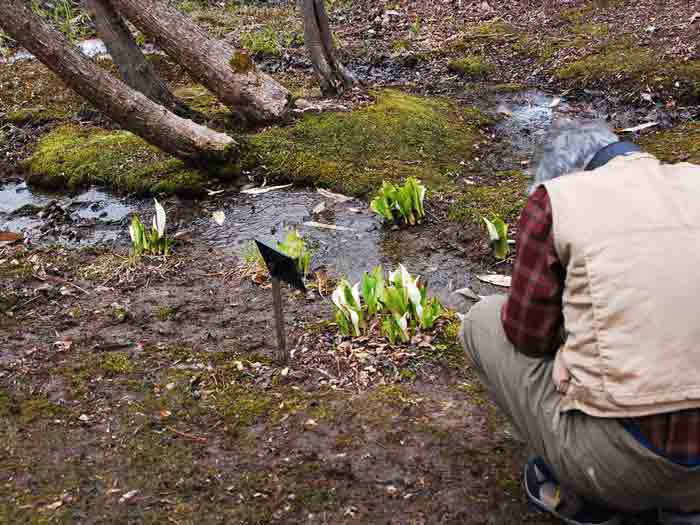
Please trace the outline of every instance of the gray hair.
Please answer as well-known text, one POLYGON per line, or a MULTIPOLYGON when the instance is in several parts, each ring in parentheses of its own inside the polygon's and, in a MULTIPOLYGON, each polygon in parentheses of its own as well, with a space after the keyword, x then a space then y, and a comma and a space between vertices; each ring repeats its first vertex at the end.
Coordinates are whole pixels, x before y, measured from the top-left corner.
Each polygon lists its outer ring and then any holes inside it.
POLYGON ((618 142, 619 138, 604 121, 579 121, 567 119, 556 121, 545 137, 535 157, 535 167, 534 180, 528 191, 531 195, 537 187, 544 182, 565 175, 582 171, 600 150, 613 143, 618 142))

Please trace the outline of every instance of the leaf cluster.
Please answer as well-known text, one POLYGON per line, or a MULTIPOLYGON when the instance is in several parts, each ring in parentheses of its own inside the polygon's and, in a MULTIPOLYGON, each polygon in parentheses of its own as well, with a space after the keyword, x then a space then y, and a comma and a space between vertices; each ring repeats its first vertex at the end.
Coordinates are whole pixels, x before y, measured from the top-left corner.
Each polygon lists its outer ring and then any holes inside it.
POLYGON ((437 297, 429 298, 427 288, 419 283, 420 278, 412 276, 402 264, 386 278, 381 266, 369 272, 365 272, 360 282, 352 285, 346 280, 341 281, 332 296, 336 309, 335 320, 343 334, 357 337, 367 333, 374 322, 378 324, 381 334, 393 344, 399 340, 406 344, 416 332, 430 330, 434 327, 435 321, 443 315, 444 309, 437 297))
POLYGON ((426 189, 419 180, 413 177, 409 177, 403 186, 398 186, 392 183, 384 181, 377 195, 371 202, 370 206, 373 211, 385 218, 388 222, 393 222, 398 219, 402 219, 407 224, 414 225, 420 222, 425 216, 424 203, 426 189))

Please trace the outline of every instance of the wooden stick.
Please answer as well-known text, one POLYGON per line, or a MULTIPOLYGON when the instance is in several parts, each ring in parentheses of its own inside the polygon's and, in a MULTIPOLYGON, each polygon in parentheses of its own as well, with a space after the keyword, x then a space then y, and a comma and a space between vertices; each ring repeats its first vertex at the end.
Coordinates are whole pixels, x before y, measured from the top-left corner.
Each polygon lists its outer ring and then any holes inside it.
POLYGON ((287 364, 289 358, 286 346, 285 326, 281 290, 281 283, 279 279, 280 278, 272 277, 273 304, 275 321, 278 346, 278 352, 277 356, 280 364, 287 364))

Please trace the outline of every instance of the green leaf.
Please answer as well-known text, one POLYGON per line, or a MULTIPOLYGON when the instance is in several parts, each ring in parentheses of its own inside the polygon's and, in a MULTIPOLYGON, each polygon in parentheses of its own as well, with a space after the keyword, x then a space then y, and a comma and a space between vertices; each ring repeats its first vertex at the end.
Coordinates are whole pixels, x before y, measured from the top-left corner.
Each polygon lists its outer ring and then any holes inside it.
POLYGON ((297 269, 305 278, 308 274, 310 269, 310 254, 307 249, 303 239, 296 230, 289 230, 283 243, 277 243, 278 249, 294 260, 297 269))
POLYGON ((490 242, 493 250, 494 257, 501 260, 507 259, 510 253, 510 248, 508 242, 508 225, 499 217, 495 216, 493 220, 483 218, 488 230, 490 242))

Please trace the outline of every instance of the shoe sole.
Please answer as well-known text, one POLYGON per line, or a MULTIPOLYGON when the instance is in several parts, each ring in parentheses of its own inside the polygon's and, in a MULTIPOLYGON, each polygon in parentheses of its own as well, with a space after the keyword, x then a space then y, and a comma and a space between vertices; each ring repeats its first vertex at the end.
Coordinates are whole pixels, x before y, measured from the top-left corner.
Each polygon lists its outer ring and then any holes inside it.
POLYGON ((577 521, 564 516, 549 508, 542 503, 530 491, 526 482, 526 476, 527 464, 523 469, 521 481, 524 491, 528 499, 530 504, 534 506, 537 510, 555 517, 568 525, 621 525, 620 517, 616 516, 605 522, 601 522, 595 524, 577 521))

